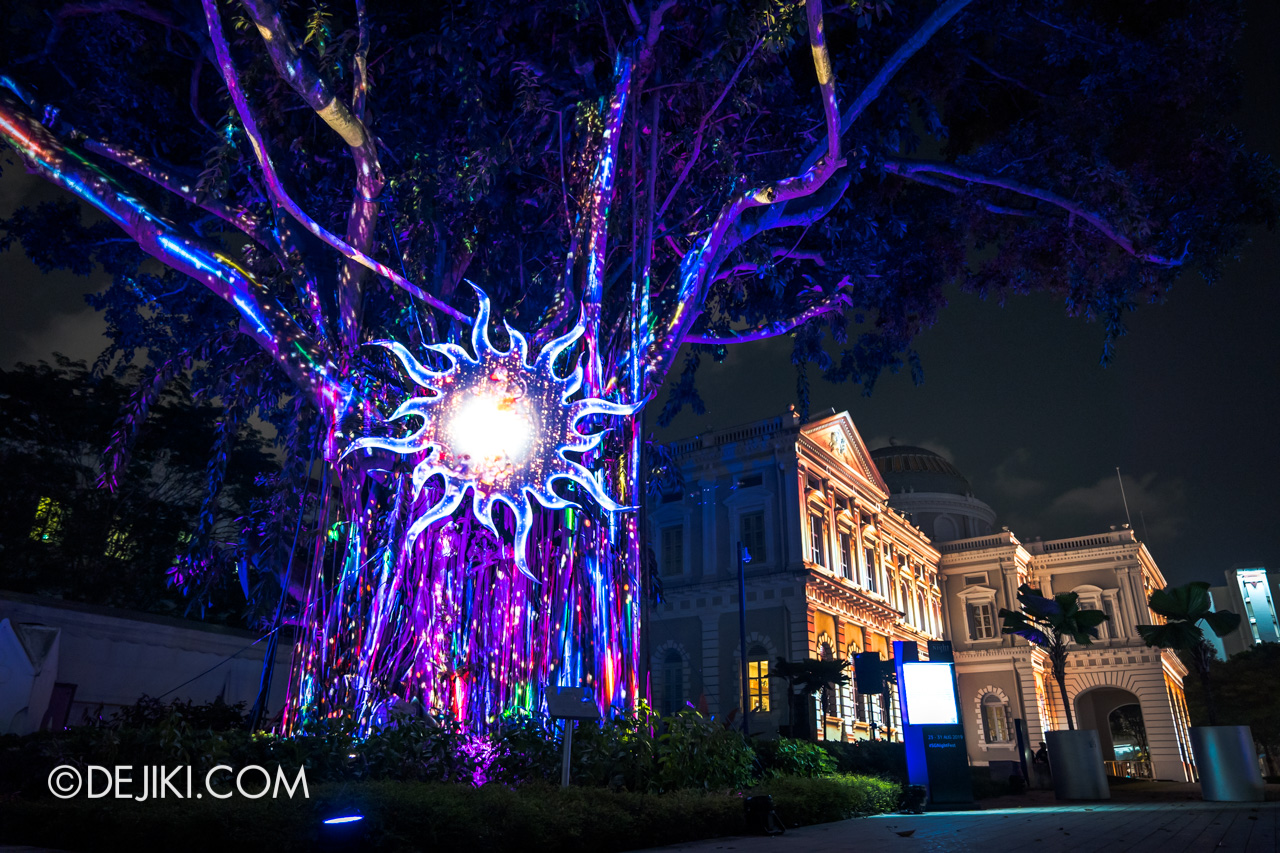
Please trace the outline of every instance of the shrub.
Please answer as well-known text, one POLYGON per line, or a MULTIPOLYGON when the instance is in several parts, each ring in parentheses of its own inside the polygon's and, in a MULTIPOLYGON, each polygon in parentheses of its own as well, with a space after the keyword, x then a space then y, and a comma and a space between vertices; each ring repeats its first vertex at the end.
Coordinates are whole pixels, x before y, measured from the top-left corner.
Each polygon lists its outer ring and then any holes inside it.
POLYGON ((782 821, 789 827, 845 819, 860 815, 887 812, 897 807, 901 793, 901 786, 896 782, 875 777, 851 775, 841 775, 815 779, 782 776, 771 779, 752 792, 769 794, 773 797, 774 807, 782 821))
POLYGON ((683 787, 700 787, 706 791, 742 787, 751 781, 755 754, 739 731, 690 709, 662 719, 666 729, 658 738, 657 757, 658 769, 656 781, 658 790, 668 791, 683 787))
POLYGON ((830 775, 837 771, 837 762, 830 752, 817 743, 803 740, 784 738, 776 740, 755 742, 754 747, 762 768, 767 772, 777 775, 785 775, 811 778, 830 775))
POLYGON ((903 784, 907 782, 906 754, 904 744, 881 740, 871 741, 840 742, 832 741, 823 742, 822 745, 836 761, 836 770, 840 773, 878 776, 903 784))
MULTIPOLYGON (((319 846, 320 820, 340 809, 356 807, 365 815, 366 840, 362 849, 384 851, 465 850, 469 853, 534 853, 586 849, 606 853, 743 833, 746 829, 741 795, 688 790, 656 795, 577 787, 563 790, 540 782, 514 787, 382 781, 311 786, 311 799, 150 800, 146 802, 99 800, 38 801, 11 799, 0 802, 0 842, 108 852, 179 848, 187 853, 239 853, 313 851, 319 846)), ((893 807, 898 797, 896 784, 858 776, 811 779, 778 777, 755 791, 772 795, 781 818, 790 826, 841 819, 893 807)))

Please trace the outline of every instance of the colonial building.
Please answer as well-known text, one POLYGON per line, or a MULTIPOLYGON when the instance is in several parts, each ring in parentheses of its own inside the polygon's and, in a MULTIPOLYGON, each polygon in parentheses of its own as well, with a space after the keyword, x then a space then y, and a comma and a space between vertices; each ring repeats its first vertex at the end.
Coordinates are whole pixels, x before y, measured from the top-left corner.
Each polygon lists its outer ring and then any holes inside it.
MULTIPOLYGON (((833 414, 805 423, 789 415, 676 443, 675 449, 685 488, 665 495, 646 515, 663 586, 663 600, 651 609, 649 624, 652 696, 659 709, 672 712, 688 703, 724 716, 742 707, 738 580, 739 542, 745 551, 748 688, 753 732, 768 732, 789 724, 785 682, 769 676, 777 660, 844 659, 866 650, 891 658, 893 640, 925 641, 941 637, 942 609, 937 577, 938 553, 927 537, 887 504, 888 490, 848 414, 833 414)), ((815 712, 819 735, 831 739, 867 738, 873 728, 896 730, 894 707, 881 708, 881 696, 861 696, 852 685, 822 697, 815 712)))
MULTIPOLYGON (((649 625, 653 700, 665 712, 693 703, 721 716, 741 707, 737 544, 745 546, 748 689, 753 732, 770 732, 788 723, 784 683, 768 675, 776 659, 847 658, 866 649, 890 658, 892 640, 949 639, 955 651, 962 716, 972 763, 1018 760, 1014 720, 1022 719, 1032 749, 1048 730, 1067 727, 1063 704, 1045 652, 1001 631, 999 609, 1017 609, 1016 590, 1025 582, 1047 594, 1077 591, 1083 606, 1104 610, 1110 617, 1093 646, 1073 650, 1068 663, 1067 694, 1078 727, 1097 729, 1114 773, 1169 779, 1193 779, 1182 680, 1187 671, 1173 654, 1146 647, 1134 626, 1156 621, 1146 604, 1150 591, 1166 583, 1150 553, 1127 527, 1094 536, 1024 543, 1006 529, 996 531, 994 510, 974 496, 966 479, 949 461, 924 448, 893 446, 868 452, 848 414, 830 414, 804 424, 786 416, 675 443, 684 489, 667 494, 649 511, 648 522, 665 598, 651 609, 649 625)), ((824 697, 814 712, 822 735, 833 740, 872 737, 872 724, 896 733, 896 710, 849 687, 824 697)))

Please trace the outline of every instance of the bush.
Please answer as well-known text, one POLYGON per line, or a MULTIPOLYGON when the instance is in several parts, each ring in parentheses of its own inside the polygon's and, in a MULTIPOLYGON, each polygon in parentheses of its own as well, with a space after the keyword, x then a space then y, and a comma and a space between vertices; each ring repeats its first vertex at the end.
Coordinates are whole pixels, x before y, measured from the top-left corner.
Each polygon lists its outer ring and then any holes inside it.
POLYGON ((896 808, 901 794, 901 786, 895 782, 874 777, 851 775, 841 775, 832 777, 813 779, 798 777, 776 777, 752 792, 770 794, 774 800, 774 807, 782 821, 788 826, 798 826, 844 819, 862 815, 886 812, 896 808))
MULTIPOLYGON (((478 788, 466 785, 383 781, 312 786, 312 799, 111 801, 103 800, 34 801, 11 799, 0 803, 0 843, 35 844, 69 850, 134 851, 141 849, 180 849, 194 853, 313 851, 319 844, 320 820, 340 809, 358 808, 365 816, 365 849, 382 851, 465 850, 469 853, 529 853, 585 849, 606 853, 746 833, 742 794, 688 790, 656 795, 576 787, 564 789, 537 783, 514 787, 490 784, 478 788)), ((751 792, 772 795, 778 812, 788 826, 835 820, 892 808, 897 802, 898 786, 884 780, 855 777, 809 779, 778 777, 751 792)))
POLYGON ((836 761, 836 771, 843 774, 870 775, 892 780, 904 785, 907 783, 906 753, 904 744, 881 740, 849 742, 827 741, 821 744, 836 761))
POLYGON ((762 768, 767 772, 777 775, 784 775, 811 778, 831 775, 837 771, 837 763, 829 751, 817 743, 803 740, 784 738, 776 740, 755 742, 754 747, 762 768))

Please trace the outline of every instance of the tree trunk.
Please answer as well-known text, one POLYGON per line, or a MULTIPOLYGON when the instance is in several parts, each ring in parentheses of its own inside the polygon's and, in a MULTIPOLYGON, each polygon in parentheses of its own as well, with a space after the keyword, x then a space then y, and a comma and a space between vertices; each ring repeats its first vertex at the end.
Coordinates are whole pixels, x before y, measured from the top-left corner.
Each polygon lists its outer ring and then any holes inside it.
MULTIPOLYGON (((484 728, 512 711, 541 712, 549 686, 591 686, 602 710, 631 708, 640 696, 639 624, 642 599, 639 571, 628 539, 639 534, 631 521, 591 510, 535 511, 527 559, 536 581, 516 569, 509 534, 512 521, 508 510, 495 508, 494 519, 509 535, 495 538, 473 515, 469 495, 455 514, 428 527, 408 551, 405 536, 414 519, 443 497, 440 489, 429 484, 415 502, 407 464, 385 476, 347 469, 344 484, 327 495, 315 548, 301 622, 305 627, 294 650, 284 728, 287 732, 335 721, 365 734, 383 723, 394 704, 407 700, 427 713, 484 728)), ((607 482, 638 481, 619 474, 617 461, 605 464, 607 482)), ((628 441, 639 436, 633 425, 617 425, 628 441)), ((624 494, 622 503, 636 503, 637 496, 624 494)))
POLYGON ((1203 692, 1206 711, 1208 716, 1209 726, 1217 726, 1216 710, 1211 685, 1211 678, 1207 666, 1198 667, 1201 686, 1203 692))
POLYGON ((1068 724, 1069 730, 1073 731, 1076 729, 1065 683, 1065 650, 1059 650, 1052 654, 1052 661, 1054 677, 1058 684, 1068 724))

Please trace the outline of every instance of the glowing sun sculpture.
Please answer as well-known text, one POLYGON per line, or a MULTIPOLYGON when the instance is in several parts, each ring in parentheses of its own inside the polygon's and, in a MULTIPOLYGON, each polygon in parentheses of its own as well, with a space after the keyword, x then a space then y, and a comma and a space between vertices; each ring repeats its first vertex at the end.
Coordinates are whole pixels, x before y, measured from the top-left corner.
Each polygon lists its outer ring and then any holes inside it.
POLYGON ((426 349, 447 359, 448 367, 436 371, 418 361, 402 344, 394 341, 373 341, 394 353, 413 382, 430 393, 403 401, 387 421, 421 418, 423 426, 401 438, 367 437, 355 440, 343 455, 370 447, 404 455, 426 454, 411 474, 415 502, 432 477, 443 478, 443 496, 414 519, 407 533, 408 549, 429 525, 452 514, 471 490, 475 517, 501 539, 492 515, 495 503, 507 504, 515 517, 514 560, 521 572, 536 580, 528 565, 526 550, 532 523, 533 499, 550 510, 578 506, 554 492, 553 483, 561 478, 577 484, 608 512, 629 509, 615 502, 588 468, 565 454, 584 454, 597 448, 607 430, 586 434, 578 429, 579 422, 592 415, 625 416, 635 413, 645 401, 627 406, 598 398, 571 399, 581 388, 583 372, 580 363, 563 378, 555 370, 556 359, 580 339, 586 326, 581 321, 565 335, 546 344, 531 363, 525 336, 505 324, 512 345, 506 353, 496 349, 488 338, 489 298, 474 284, 480 303, 471 334, 474 357, 458 344, 431 344, 426 349))

